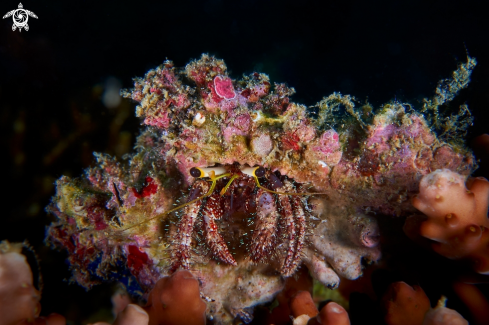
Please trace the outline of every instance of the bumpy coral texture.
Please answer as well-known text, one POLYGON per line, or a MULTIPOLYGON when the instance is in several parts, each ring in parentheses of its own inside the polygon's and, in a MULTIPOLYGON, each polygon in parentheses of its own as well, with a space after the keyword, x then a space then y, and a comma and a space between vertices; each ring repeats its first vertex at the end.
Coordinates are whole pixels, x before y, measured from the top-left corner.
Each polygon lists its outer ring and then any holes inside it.
POLYGON ((21 252, 23 244, 12 244, 6 241, 0 242, 0 325, 12 325, 24 320, 32 321, 40 314, 40 293, 34 286, 33 275, 29 265, 26 260, 25 256, 21 252))
POLYGON ((330 302, 319 311, 316 307, 310 293, 306 291, 300 291, 291 299, 290 304, 291 313, 294 318, 293 325, 307 325, 305 324, 314 325, 350 325, 350 322, 348 314, 344 308, 335 302, 330 302))
POLYGON ((320 215, 321 221, 314 230, 314 235, 311 240, 311 244, 306 250, 304 261, 315 278, 325 285, 331 288, 336 288, 340 281, 339 276, 349 279, 355 279, 362 275, 362 269, 361 262, 362 258, 368 261, 377 261, 381 256, 379 245, 380 234, 376 220, 361 213, 350 213, 344 208, 329 209, 325 208, 320 215))
POLYGON ((149 297, 147 305, 145 308, 149 315, 149 325, 157 325, 161 324, 170 325, 186 324, 193 325, 205 325, 205 315, 206 305, 200 297, 199 281, 189 272, 183 270, 173 274, 171 277, 166 277, 159 280, 149 297))
POLYGON ((416 285, 412 287, 404 282, 396 282, 391 284, 382 299, 382 305, 385 311, 385 322, 390 325, 421 325, 427 312, 430 310, 430 301, 420 286, 416 285))
POLYGON ((427 220, 422 223, 419 229, 421 235, 434 241, 432 247, 438 253, 452 259, 468 259, 472 261, 476 271, 483 274, 489 274, 489 256, 487 252, 489 244, 489 221, 488 216, 489 190, 489 182, 483 178, 469 178, 465 184, 465 177, 449 170, 443 169, 434 172, 422 178, 420 185, 420 193, 413 200, 413 205, 427 216, 427 220))
POLYGON ((440 325, 444 324, 451 325, 465 325, 469 323, 456 311, 445 307, 446 298, 442 297, 438 302, 435 308, 430 308, 430 302, 428 298, 421 287, 417 286, 412 287, 404 282, 395 282, 390 285, 382 300, 382 305, 386 312, 385 319, 386 324, 391 325, 440 325))
POLYGON ((57 181, 57 191, 48 210, 59 219, 48 229, 47 242, 68 251, 74 281, 88 288, 103 281, 120 281, 133 294, 146 296, 160 278, 180 267, 187 268, 200 281, 202 294, 207 297, 207 317, 218 323, 230 323, 235 317, 247 322, 252 321, 254 305, 271 301, 284 285, 284 277, 292 275, 303 260, 323 284, 333 288, 338 285, 340 275, 353 280, 362 274, 362 259, 372 263, 380 258, 377 222, 367 213, 372 212, 401 216, 413 213, 410 198, 417 192, 420 179, 432 170, 446 168, 468 176, 474 165, 472 154, 464 149, 438 140, 421 114, 407 112, 407 106, 394 102, 383 105, 372 118, 367 119, 358 112, 351 97, 336 93, 324 98, 318 105, 320 118, 311 118, 306 107, 289 100, 295 90, 283 84, 272 84, 267 75, 256 72, 237 80, 231 78, 223 61, 205 54, 180 70, 169 61, 135 80, 134 88, 121 93, 137 102, 136 115, 141 118, 145 126, 135 145, 135 152, 122 162, 103 154, 96 154, 97 164, 77 180, 64 176, 57 181), (213 182, 211 177, 196 178, 189 171, 193 168, 220 167, 230 174, 213 182), (342 106, 350 117, 335 128, 328 120, 342 106), (247 167, 264 167, 260 190, 254 178, 244 172, 247 167), (218 190, 203 196, 212 183, 218 190), (320 195, 298 194, 306 192, 320 195))

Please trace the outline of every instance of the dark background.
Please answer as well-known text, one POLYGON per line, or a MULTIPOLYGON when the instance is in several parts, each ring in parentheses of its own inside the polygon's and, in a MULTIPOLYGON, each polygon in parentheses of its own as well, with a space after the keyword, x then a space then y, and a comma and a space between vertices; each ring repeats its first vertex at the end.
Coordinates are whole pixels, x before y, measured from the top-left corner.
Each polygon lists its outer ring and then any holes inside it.
MULTIPOLYGON (((62 175, 77 176, 93 162, 92 151, 106 152, 119 157, 130 150, 141 123, 134 115, 134 104, 126 101, 114 108, 107 108, 101 101, 109 78, 114 77, 126 88, 132 85, 131 79, 162 63, 167 58, 182 66, 206 52, 224 59, 233 78, 256 71, 267 73, 273 82, 285 82, 297 90, 294 101, 311 106, 334 91, 354 95, 361 103, 367 99, 375 107, 394 99, 420 107, 422 97, 431 97, 438 81, 451 75, 459 62, 466 62, 466 51, 478 60, 470 85, 456 100, 459 104, 466 101, 476 118, 467 138, 468 142, 477 135, 489 132, 489 121, 486 113, 489 108, 489 25, 484 1, 413 0, 409 1, 256 1, 203 0, 199 1, 37 1, 23 1, 24 8, 33 11, 39 18, 29 18, 30 31, 12 32, 12 18, 0 21, 0 126, 2 150, 2 185, 0 224, 0 238, 15 241, 29 240, 41 258, 41 272, 44 278, 43 315, 57 310, 72 319, 83 320, 104 306, 110 308, 110 290, 103 286, 88 292, 63 280, 70 277, 63 253, 53 251, 43 246, 44 229, 54 219, 43 211, 54 192, 54 181, 62 175)), ((7 0, 0 3, 0 15, 17 8, 19 0, 7 0)))

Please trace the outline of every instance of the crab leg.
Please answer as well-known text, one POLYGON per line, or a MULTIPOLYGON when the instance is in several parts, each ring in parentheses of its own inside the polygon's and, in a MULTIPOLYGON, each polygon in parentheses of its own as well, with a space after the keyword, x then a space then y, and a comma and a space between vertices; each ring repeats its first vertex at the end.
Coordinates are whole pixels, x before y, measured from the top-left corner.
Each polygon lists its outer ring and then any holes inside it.
POLYGON ((294 244, 294 254, 288 272, 283 272, 286 277, 293 274, 299 265, 302 258, 302 250, 304 245, 306 220, 305 213, 302 202, 301 198, 296 196, 289 197, 290 198, 295 219, 296 236, 294 244))
POLYGON ((236 266, 237 264, 230 252, 222 236, 219 234, 217 225, 215 220, 221 218, 224 212, 222 208, 222 202, 223 198, 216 190, 208 199, 202 210, 206 236, 205 234, 207 245, 210 247, 212 254, 224 262, 236 266))
MULTIPOLYGON (((296 227, 293 213, 292 208, 289 197, 284 195, 279 195, 279 203, 281 210, 281 214, 283 219, 285 223, 285 231, 287 238, 288 245, 287 252, 284 262, 281 269, 281 273, 287 276, 294 271, 293 265, 293 261, 296 254, 296 227)), ((289 182, 283 188, 287 191, 291 189, 289 182)))
POLYGON ((251 258, 253 262, 260 262, 264 257, 271 256, 276 239, 276 234, 278 215, 277 209, 274 196, 263 189, 259 189, 256 196, 257 208, 256 227, 252 237, 252 242, 250 250, 251 252, 251 258))
MULTIPOLYGON (((193 231, 194 225, 202 204, 202 199, 186 206, 183 215, 178 224, 177 229, 177 233, 173 242, 176 247, 172 250, 170 269, 170 273, 172 273, 180 267, 186 269, 190 269, 190 257, 193 231)), ((209 184, 203 180, 196 180, 193 184, 189 195, 188 202, 189 202, 207 193, 209 189, 209 184)))

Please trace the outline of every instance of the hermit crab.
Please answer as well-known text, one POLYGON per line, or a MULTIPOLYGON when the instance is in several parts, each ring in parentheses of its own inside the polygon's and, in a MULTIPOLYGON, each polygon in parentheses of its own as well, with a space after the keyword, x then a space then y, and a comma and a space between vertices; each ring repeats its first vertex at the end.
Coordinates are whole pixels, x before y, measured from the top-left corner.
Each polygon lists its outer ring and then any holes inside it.
POLYGON ((190 175, 196 178, 191 186, 187 203, 179 206, 173 210, 184 208, 183 214, 178 223, 178 230, 174 240, 170 271, 172 272, 181 267, 189 270, 190 266, 193 233, 196 222, 199 218, 203 226, 205 242, 214 257, 220 261, 232 265, 238 265, 218 230, 217 221, 224 217, 240 211, 249 214, 255 215, 255 227, 248 250, 249 258, 256 263, 262 262, 269 258, 282 257, 280 272, 285 276, 291 276, 299 265, 306 232, 306 222, 309 213, 306 200, 300 197, 319 193, 311 193, 299 192, 301 186, 285 176, 279 177, 274 173, 263 167, 244 167, 237 164, 205 168, 194 167, 190 169, 190 175), (260 184, 259 178, 264 179, 264 185, 260 184))

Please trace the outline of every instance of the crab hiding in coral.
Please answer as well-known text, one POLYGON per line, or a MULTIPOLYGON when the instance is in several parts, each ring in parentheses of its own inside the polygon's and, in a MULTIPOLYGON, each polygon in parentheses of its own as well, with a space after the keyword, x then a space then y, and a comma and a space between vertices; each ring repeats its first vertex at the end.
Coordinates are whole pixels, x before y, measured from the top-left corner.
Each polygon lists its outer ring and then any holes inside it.
POLYGON ((188 202, 178 208, 186 207, 179 223, 172 256, 171 272, 181 267, 190 269, 190 254, 194 226, 197 219, 201 216, 205 234, 205 241, 214 257, 230 265, 237 265, 224 240, 217 230, 216 220, 240 211, 250 214, 256 214, 255 227, 248 253, 253 262, 258 263, 270 257, 285 255, 280 271, 285 277, 293 274, 300 263, 306 230, 306 222, 309 218, 309 212, 305 207, 306 203, 299 196, 320 193, 308 193, 296 192, 301 188, 285 176, 281 179, 269 170, 262 167, 245 167, 236 164, 221 167, 205 168, 193 168, 189 171, 192 176, 198 178, 192 185, 188 198, 188 202), (261 185, 258 178, 263 177, 270 189, 261 185), (210 178, 211 184, 204 180, 201 178, 210 178), (286 192, 279 192, 275 190, 281 190, 286 192))
POLYGON ((57 193, 47 210, 58 218, 48 229, 47 242, 68 252, 74 280, 88 289, 103 281, 120 281, 133 295, 146 296, 160 278, 180 268, 188 269, 199 281, 201 293, 207 297, 207 317, 217 324, 230 324, 237 318, 249 323, 253 318, 253 306, 271 301, 284 286, 284 277, 292 276, 302 261, 319 283, 336 289, 342 277, 352 280, 362 276, 363 264, 380 260, 380 231, 376 221, 382 215, 404 216, 414 212, 409 199, 417 193, 420 179, 432 170, 445 168, 467 176, 475 166, 472 154, 460 144, 445 142, 437 138, 424 116, 431 112, 431 120, 439 118, 438 106, 448 103, 467 83, 475 63, 472 57, 458 68, 451 78, 440 83, 435 98, 427 102, 423 115, 398 102, 390 102, 375 110, 370 118, 356 111, 353 97, 336 93, 326 97, 316 105, 318 118, 305 106, 294 102, 289 98, 295 91, 284 84, 271 84, 267 75, 257 72, 237 80, 231 78, 223 61, 203 54, 181 70, 168 61, 135 81, 133 90, 122 90, 121 95, 137 102, 136 114, 145 126, 137 140, 134 152, 123 162, 104 154, 96 154, 97 164, 78 179, 64 176, 57 181, 57 193), (319 192, 326 195, 310 197, 319 192), (450 92, 443 91, 448 83, 450 92))

